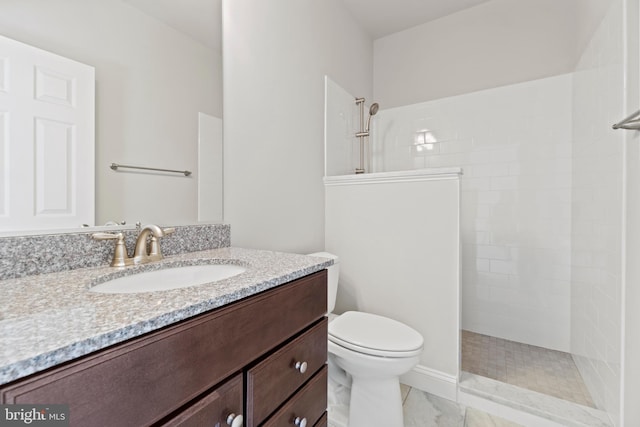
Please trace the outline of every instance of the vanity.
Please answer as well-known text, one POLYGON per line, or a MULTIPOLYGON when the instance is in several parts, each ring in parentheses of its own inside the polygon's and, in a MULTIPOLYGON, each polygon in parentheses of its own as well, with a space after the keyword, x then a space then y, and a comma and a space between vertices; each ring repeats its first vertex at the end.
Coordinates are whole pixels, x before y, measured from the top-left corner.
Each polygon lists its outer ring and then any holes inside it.
POLYGON ((235 248, 221 248, 167 257, 159 264, 133 267, 141 270, 162 268, 162 262, 169 266, 216 262, 244 265, 246 272, 214 283, 167 291, 132 294, 99 294, 87 291, 93 282, 114 272, 108 267, 89 268, 1 281, 7 297, 1 304, 0 398, 2 403, 69 404, 71 425, 86 426, 286 426, 327 426, 327 317, 326 268, 330 262, 306 256, 235 248), (35 290, 50 292, 49 308, 32 297, 35 290), (20 312, 24 299, 31 299, 31 313, 20 312), (51 325, 57 318, 63 324, 51 325))

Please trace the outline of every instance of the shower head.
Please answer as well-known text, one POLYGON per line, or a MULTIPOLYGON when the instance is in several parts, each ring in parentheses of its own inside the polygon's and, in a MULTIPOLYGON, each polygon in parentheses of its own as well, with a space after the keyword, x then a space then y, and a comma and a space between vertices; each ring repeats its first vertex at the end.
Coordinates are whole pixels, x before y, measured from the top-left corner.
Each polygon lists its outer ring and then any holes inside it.
POLYGON ((366 125, 365 132, 369 132, 370 129, 371 117, 377 113, 379 109, 379 104, 377 103, 373 103, 370 107, 368 120, 366 125))

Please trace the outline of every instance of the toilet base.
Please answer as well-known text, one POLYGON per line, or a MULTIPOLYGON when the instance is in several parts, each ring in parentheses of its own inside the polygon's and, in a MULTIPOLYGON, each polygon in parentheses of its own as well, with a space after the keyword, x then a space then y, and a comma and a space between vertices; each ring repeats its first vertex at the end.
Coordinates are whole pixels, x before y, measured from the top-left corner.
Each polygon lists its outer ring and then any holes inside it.
POLYGON ((350 382, 349 427, 372 427, 376 426, 393 427, 404 427, 399 376, 411 370, 419 361, 417 356, 407 358, 391 359, 359 354, 343 348, 329 341, 329 354, 330 376, 338 381, 348 378, 350 382), (335 374, 341 371, 342 375, 335 374))
POLYGON ((371 380, 352 377, 351 394, 349 414, 349 427, 369 427, 373 426, 400 427, 404 427, 403 418, 401 393, 398 377, 384 379, 378 378, 371 380))
POLYGON ((352 381, 351 377, 345 370, 338 366, 337 362, 334 358, 335 356, 329 352, 327 361, 328 363, 328 375, 333 381, 342 386, 350 390, 352 381))

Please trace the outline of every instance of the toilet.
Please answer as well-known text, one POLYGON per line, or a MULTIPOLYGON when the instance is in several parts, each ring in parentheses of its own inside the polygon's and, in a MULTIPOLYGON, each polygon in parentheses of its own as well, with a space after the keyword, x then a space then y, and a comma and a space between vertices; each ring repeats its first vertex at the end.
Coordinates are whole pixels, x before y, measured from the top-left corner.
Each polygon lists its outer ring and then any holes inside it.
POLYGON ((337 256, 326 252, 310 253, 310 256, 334 259, 334 264, 328 268, 328 311, 330 321, 328 331, 329 374, 332 379, 350 388, 349 427, 370 427, 374 426, 403 427, 402 401, 400 391, 399 376, 409 371, 417 365, 423 349, 424 340, 420 333, 400 322, 378 315, 356 311, 349 311, 337 316, 331 313, 335 306, 339 275, 339 260, 337 256))

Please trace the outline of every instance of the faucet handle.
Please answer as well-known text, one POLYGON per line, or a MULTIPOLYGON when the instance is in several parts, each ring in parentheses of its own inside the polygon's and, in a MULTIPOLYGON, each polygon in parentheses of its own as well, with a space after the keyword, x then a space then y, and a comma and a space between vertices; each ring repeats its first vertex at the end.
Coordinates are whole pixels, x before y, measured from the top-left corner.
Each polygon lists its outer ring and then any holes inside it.
MULTIPOLYGON (((149 256, 155 259, 162 259, 163 257, 159 241, 160 236, 152 235, 150 239, 149 250, 149 256)), ((161 229, 162 233, 162 237, 166 236, 175 232, 175 228, 171 227, 172 228, 167 228, 161 229)))
POLYGON ((131 262, 128 256, 126 248, 124 241, 124 233, 108 233, 100 232, 90 235, 95 240, 116 240, 116 243, 114 255, 111 264, 112 267, 122 267, 130 264, 131 262))
POLYGON ((123 233, 109 233, 100 232, 96 233, 92 233, 91 237, 96 240, 104 240, 119 239, 121 235, 123 238, 123 233))

